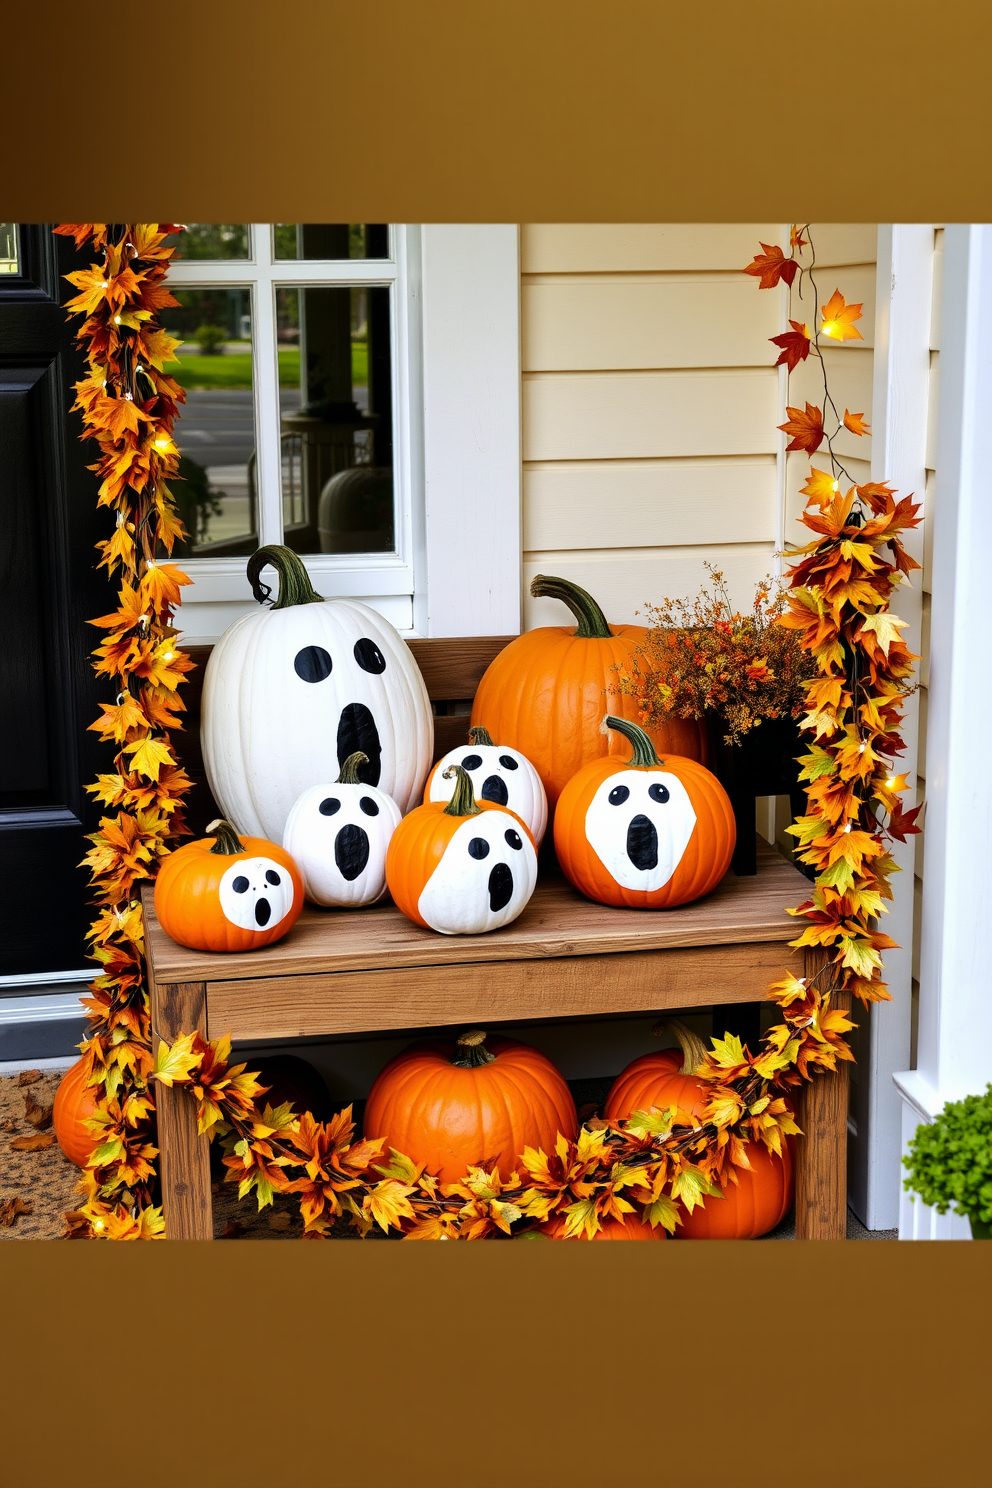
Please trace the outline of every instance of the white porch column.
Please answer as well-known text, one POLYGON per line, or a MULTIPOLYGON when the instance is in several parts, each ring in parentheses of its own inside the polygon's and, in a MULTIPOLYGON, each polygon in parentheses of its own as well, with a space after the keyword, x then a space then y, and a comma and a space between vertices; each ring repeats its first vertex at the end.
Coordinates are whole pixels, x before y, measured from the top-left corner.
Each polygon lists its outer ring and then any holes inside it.
MULTIPOLYGON (((934 234, 932 224, 881 224, 878 230, 872 414, 872 481, 892 483, 901 498, 912 493, 922 505, 926 482, 926 443, 930 374, 930 334, 934 234)), ((890 1077, 910 1063, 914 897, 914 842, 912 838, 905 844, 894 844, 893 855, 901 870, 893 879, 893 901, 881 927, 901 948, 885 952, 885 978, 893 1001, 854 1010, 861 1032, 850 1151, 850 1203, 868 1229, 893 1229, 898 1220, 902 1142, 900 1099, 890 1077)), ((922 570, 894 595, 893 608, 907 626, 905 641, 916 654, 922 651, 922 570)), ((915 693, 907 702, 903 735, 907 748, 895 767, 916 781, 919 703, 915 693)), ((923 528, 905 534, 906 550, 923 565, 923 528)))
MULTIPOLYGON (((960 224, 946 228, 942 312, 941 371, 933 545, 931 654, 927 748, 927 801, 922 928, 918 1069, 893 1076, 903 1098, 902 1129, 905 1144, 921 1120, 932 1120, 947 1101, 982 1091, 992 1076, 992 790, 984 764, 985 746, 992 733, 992 687, 989 680, 987 626, 992 580, 992 225, 960 224)), ((968 1223, 949 1214, 942 1219, 903 1194, 900 1207, 901 1238, 966 1238, 968 1223)))

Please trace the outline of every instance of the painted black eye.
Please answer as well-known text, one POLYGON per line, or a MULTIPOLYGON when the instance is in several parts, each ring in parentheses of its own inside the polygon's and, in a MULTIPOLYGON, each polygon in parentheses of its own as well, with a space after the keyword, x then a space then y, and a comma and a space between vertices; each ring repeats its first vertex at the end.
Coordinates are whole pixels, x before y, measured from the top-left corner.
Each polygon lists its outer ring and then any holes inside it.
POLYGON ((504 754, 499 756, 499 762, 506 770, 514 770, 518 769, 518 762, 509 755, 504 754))
POLYGON ((318 683, 326 679, 332 671, 332 659, 328 651, 322 647, 314 645, 305 647, 298 652, 294 660, 294 669, 301 680, 310 683, 318 683))
POLYGON ((268 883, 273 886, 279 886, 281 883, 281 877, 278 872, 271 870, 267 870, 265 874, 265 878, 268 883))
POLYGON ((379 815, 379 808, 376 802, 370 797, 362 797, 360 800, 360 808, 365 815, 372 817, 379 815))
POLYGON ((328 817, 334 815, 340 808, 340 800, 336 798, 330 797, 323 800, 319 806, 319 813, 328 817))
POLYGON ((233 881, 232 886, 235 892, 241 894, 246 892, 250 886, 249 881, 245 876, 238 876, 233 881))
POLYGON ((476 837, 470 840, 468 847, 468 851, 471 857, 478 860, 484 859, 489 854, 490 846, 488 842, 484 839, 476 837))
POLYGON ((517 850, 522 850, 522 839, 515 829, 510 828, 505 833, 505 840, 512 849, 517 850))
POLYGON ((475 754, 471 754, 463 758, 462 763, 463 768, 469 771, 473 771, 479 768, 482 763, 481 755, 475 754))
POLYGON ((664 804, 668 802, 670 798, 670 793, 666 786, 657 782, 650 785, 648 793, 650 798, 659 803, 664 804))
POLYGON ((386 667, 386 662, 379 647, 369 639, 363 637, 356 642, 354 648, 354 656, 359 666, 368 673, 375 674, 382 674, 386 667))
POLYGON ((610 793, 608 799, 611 805, 618 806, 626 802, 630 794, 629 788, 623 785, 614 788, 610 793))

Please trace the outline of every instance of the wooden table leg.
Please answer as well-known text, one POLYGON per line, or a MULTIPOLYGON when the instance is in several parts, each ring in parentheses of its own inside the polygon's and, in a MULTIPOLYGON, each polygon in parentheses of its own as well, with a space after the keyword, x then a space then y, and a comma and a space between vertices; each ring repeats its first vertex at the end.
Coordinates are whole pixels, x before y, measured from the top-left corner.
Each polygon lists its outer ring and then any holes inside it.
MULTIPOLYGON (((803 1086, 797 1118, 804 1135, 798 1142, 796 1170, 795 1214, 797 1239, 845 1239, 847 1224, 847 1130, 849 1087, 849 1063, 840 1061, 835 1073, 819 1073, 803 1086)), ((805 973, 808 978, 821 969, 827 958, 821 950, 809 950, 806 955, 805 973)), ((835 991, 830 1002, 833 1007, 849 1010, 852 1002, 849 993, 835 991)), ((827 980, 824 976, 817 985, 824 986, 827 980)))
MULTIPOLYGON (((185 1088, 156 1085, 156 1105, 162 1199, 167 1239, 212 1240, 213 1232, 208 1140, 198 1134, 195 1101, 185 1088)), ((206 989, 203 983, 166 984, 159 986, 152 982, 150 990, 153 1046, 195 1029, 206 1034, 206 989)))

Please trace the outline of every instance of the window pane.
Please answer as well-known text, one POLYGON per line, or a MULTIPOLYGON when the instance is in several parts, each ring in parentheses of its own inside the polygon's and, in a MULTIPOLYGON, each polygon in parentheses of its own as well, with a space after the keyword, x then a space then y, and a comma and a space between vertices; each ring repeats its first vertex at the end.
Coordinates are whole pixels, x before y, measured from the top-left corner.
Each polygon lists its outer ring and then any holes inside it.
POLYGON ((327 225, 305 224, 275 224, 273 229, 274 237, 274 257, 278 260, 335 260, 387 258, 389 254, 387 224, 347 224, 327 225))
POLYGON ((0 223, 0 274, 9 273, 18 273, 18 257, 16 223, 0 223))
POLYGON ((394 548, 391 368, 389 291, 384 288, 277 288, 284 541, 298 552, 349 553, 392 552, 394 548))
POLYGON ((172 290, 180 305, 161 312, 166 330, 184 342, 178 353, 180 363, 166 363, 165 371, 186 389, 186 402, 179 407, 175 436, 181 454, 180 479, 172 487, 189 539, 182 553, 201 557, 248 554, 257 546, 255 431, 252 366, 251 303, 247 288, 172 290))
POLYGON ((177 247, 175 258, 185 260, 243 260, 249 257, 249 236, 247 224, 189 224, 180 232, 167 239, 167 243, 177 247))

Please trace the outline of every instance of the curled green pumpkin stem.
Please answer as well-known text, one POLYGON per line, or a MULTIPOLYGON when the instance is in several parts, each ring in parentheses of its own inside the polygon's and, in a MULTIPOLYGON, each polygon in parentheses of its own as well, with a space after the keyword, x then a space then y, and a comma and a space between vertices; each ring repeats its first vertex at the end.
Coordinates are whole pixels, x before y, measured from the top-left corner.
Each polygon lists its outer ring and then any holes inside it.
POLYGON ((568 580, 555 576, 536 575, 529 586, 532 597, 547 597, 557 599, 565 603, 572 612, 577 622, 576 638, 612 639, 613 633, 597 601, 584 589, 568 580))
POLYGON ((276 571, 278 578, 277 599, 271 605, 273 611, 314 602, 324 602, 322 598, 314 589, 302 560, 292 549, 283 545, 269 545, 257 549, 248 560, 246 572, 255 600, 261 604, 267 603, 271 595, 271 587, 261 582, 261 571, 270 564, 276 571))
POLYGON ((456 1051, 451 1060, 453 1066, 461 1068, 477 1068, 494 1061, 496 1056, 484 1047, 486 1031, 474 1029, 461 1034, 456 1042, 456 1051))
POLYGON ((450 765, 442 773, 442 779, 449 779, 456 776, 456 783, 452 797, 445 809, 444 813, 455 817, 470 817, 482 812, 476 801, 472 781, 463 767, 459 765, 450 765))
POLYGON ((609 729, 619 732, 632 744, 634 753, 627 764, 635 768, 659 767, 662 763, 649 736, 636 724, 628 720, 618 718, 612 715, 606 715, 600 730, 605 733, 609 729))
POLYGON ((361 751, 357 751, 346 758, 342 765, 336 783, 353 784, 363 784, 358 773, 361 766, 368 762, 368 756, 361 751))
POLYGON ((680 1073, 684 1075, 693 1075, 707 1061, 707 1049, 702 1039, 678 1019, 667 1019, 656 1024, 652 1031, 653 1035, 659 1037, 674 1035, 683 1053, 683 1062, 680 1073))
POLYGON ((487 729, 483 726, 476 726, 469 729, 469 739, 471 744, 480 747, 493 747, 495 742, 487 729))
POLYGON ((212 854, 234 856, 244 853, 246 849, 233 825, 225 819, 216 819, 207 826, 206 831, 207 835, 216 837, 215 844, 210 850, 212 854))

